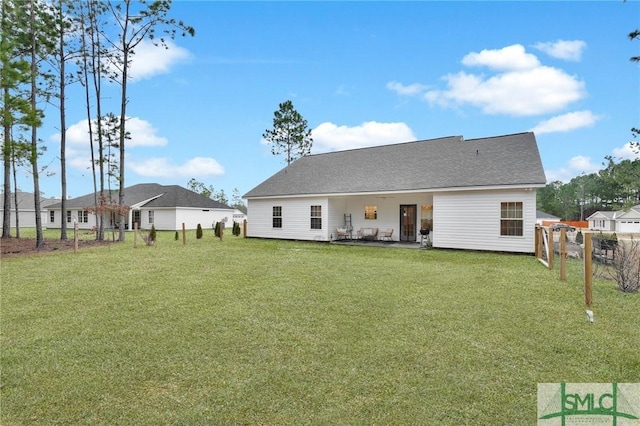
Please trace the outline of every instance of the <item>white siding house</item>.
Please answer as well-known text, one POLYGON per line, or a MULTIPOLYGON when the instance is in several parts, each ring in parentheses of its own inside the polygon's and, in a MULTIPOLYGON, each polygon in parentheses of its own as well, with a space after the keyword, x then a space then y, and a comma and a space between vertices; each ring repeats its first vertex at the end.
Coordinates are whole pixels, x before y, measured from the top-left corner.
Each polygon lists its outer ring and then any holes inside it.
MULTIPOLYGON (((10 194, 10 227, 15 228, 17 222, 20 228, 36 228, 35 204, 34 195, 33 193, 18 191, 10 194), (16 216, 16 198, 18 207, 16 216)), ((40 215, 42 228, 47 227, 49 222, 49 214, 47 210, 48 206, 56 203, 60 200, 53 199, 41 198, 40 203, 41 211, 40 215)), ((0 226, 3 222, 4 218, 4 192, 0 198, 0 226)))
POLYGON ((640 233, 640 205, 635 205, 627 210, 609 211, 598 211, 587 218, 589 225, 589 229, 605 232, 634 233, 640 233))
POLYGON ((616 222, 616 228, 617 232, 624 233, 640 233, 640 205, 636 205, 628 210, 619 212, 615 220, 616 222))
POLYGON ((616 232, 616 215, 620 213, 616 211, 597 211, 591 215, 587 218, 589 229, 594 230, 605 232, 616 232))
POLYGON ((530 253, 534 252, 534 233, 536 221, 536 188, 545 186, 546 181, 533 132, 465 141, 461 136, 305 156, 297 160, 244 195, 248 202, 248 237, 326 241, 337 239, 337 228, 350 228, 355 232, 363 228, 392 229, 392 241, 416 242, 420 240, 420 229, 429 229, 433 247, 530 253))
MULTIPOLYGON (((216 222, 223 222, 228 228, 233 224, 234 209, 224 204, 176 185, 140 184, 125 188, 125 199, 124 204, 129 207, 125 220, 126 229, 133 229, 136 222, 139 229, 150 229, 152 225, 158 230, 181 230, 183 222, 186 229, 196 229, 199 223, 204 229, 212 229, 216 222)), ((80 229, 93 229, 97 226, 98 218, 94 213, 95 199, 93 193, 84 196, 68 200, 66 204, 67 209, 66 214, 62 215, 60 202, 48 207, 50 220, 48 226, 52 228, 61 228, 61 220, 65 220, 70 228, 76 220, 80 229)), ((108 229, 117 227, 117 217, 113 215, 107 215, 104 220, 104 227, 108 229)), ((118 193, 114 191, 110 196, 112 200, 118 200, 118 193)))

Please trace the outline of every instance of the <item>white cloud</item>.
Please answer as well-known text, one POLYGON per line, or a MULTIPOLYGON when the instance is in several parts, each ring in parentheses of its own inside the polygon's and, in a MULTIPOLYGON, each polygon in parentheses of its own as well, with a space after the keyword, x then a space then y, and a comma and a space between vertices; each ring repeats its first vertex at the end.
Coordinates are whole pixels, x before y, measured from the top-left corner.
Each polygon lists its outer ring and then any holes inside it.
POLYGON ((491 50, 485 49, 478 53, 474 52, 467 54, 462 60, 462 64, 468 66, 486 66, 492 69, 499 70, 525 70, 539 67, 540 63, 535 55, 531 54, 525 52, 525 48, 520 43, 495 50, 491 50))
POLYGON ((398 143, 416 140, 415 136, 409 127, 404 123, 382 123, 370 121, 354 127, 341 126, 328 122, 322 123, 312 130, 313 142, 313 152, 315 153, 349 149, 398 143))
POLYGON ((592 127, 601 117, 595 115, 590 111, 577 111, 553 117, 550 119, 538 123, 531 131, 539 135, 547 133, 562 132, 566 132, 585 127, 592 127))
MULTIPOLYGON (((66 134, 66 161, 68 167, 83 171, 91 170, 91 157, 89 139, 89 133, 88 120, 84 119, 68 127, 66 134)), ((131 137, 125 144, 125 152, 131 148, 142 147, 162 147, 168 145, 168 140, 164 137, 157 135, 157 129, 150 123, 137 117, 129 117, 127 121, 126 127, 131 137)), ((97 150, 97 139, 95 139, 95 133, 97 129, 94 122, 93 130, 94 134, 94 150, 97 150)), ((57 133, 51 136, 52 141, 60 142, 60 134, 57 133)), ((119 155, 117 148, 111 148, 115 155, 119 155)), ((125 159, 125 166, 129 166, 128 165, 125 159)))
POLYGON ((612 156, 615 158, 626 159, 631 160, 640 159, 640 153, 636 147, 635 151, 631 148, 631 143, 627 143, 621 147, 615 148, 612 152, 612 156))
MULTIPOLYGON (((174 64, 188 60, 191 56, 189 51, 177 45, 170 40, 165 41, 167 48, 160 45, 156 46, 151 41, 143 40, 134 50, 135 54, 132 57, 131 63, 128 74, 131 81, 137 81, 151 78, 156 75, 168 73, 174 64)), ((112 72, 120 73, 119 67, 109 63, 109 67, 112 72)))
POLYGON ((387 83, 386 87, 390 90, 395 92, 399 95, 408 95, 408 96, 420 94, 421 93, 428 89, 428 86, 423 85, 418 83, 416 83, 409 85, 404 85, 396 81, 392 81, 387 83))
POLYGON ((173 164, 169 158, 153 158, 141 160, 129 160, 126 166, 140 176, 149 177, 192 177, 219 176, 225 173, 224 169, 214 158, 200 157, 195 157, 182 164, 173 164))
POLYGON ((131 138, 126 143, 126 147, 137 147, 141 146, 148 147, 166 146, 168 142, 166 138, 162 137, 156 135, 156 129, 148 122, 137 117, 132 117, 127 119, 126 125, 126 129, 130 134, 131 138))
POLYGON ((555 42, 544 42, 536 43, 533 47, 548 54, 552 57, 572 61, 579 61, 583 52, 587 46, 585 42, 580 40, 573 40, 569 41, 565 40, 560 40, 555 42))
POLYGON ((480 108, 487 114, 500 114, 518 116, 538 115, 558 111, 585 96, 584 83, 558 69, 544 66, 518 71, 505 72, 488 78, 463 72, 445 77, 448 88, 444 90, 437 90, 426 92, 425 97, 429 102, 446 107, 469 104, 480 108))
MULTIPOLYGON (((153 147, 166 146, 168 142, 167 139, 156 134, 157 130, 151 123, 137 117, 128 117, 126 123, 126 130, 131 137, 125 143, 125 148, 136 147, 153 147)), ((89 128, 87 119, 84 119, 68 127, 66 134, 67 136, 67 144, 79 146, 89 146, 89 128)), ((93 126, 94 138, 94 143, 97 144, 97 140, 96 136, 97 128, 95 121, 93 126)), ((60 141, 60 133, 52 135, 52 140, 60 141)), ((119 131, 113 138, 118 139, 119 131)))
POLYGON ((446 88, 429 90, 429 86, 418 83, 407 85, 392 80, 385 86, 399 95, 409 96, 422 95, 423 99, 434 105, 446 108, 455 108, 470 106, 480 108, 485 114, 515 116, 527 116, 547 114, 557 112, 566 108, 572 103, 586 97, 585 83, 561 69, 542 65, 536 56, 527 52, 522 45, 517 44, 498 49, 491 50, 487 49, 467 54, 462 60, 463 65, 469 67, 487 67, 491 71, 487 74, 473 73, 465 71, 448 74, 442 78, 446 83, 446 88))
POLYGON ((599 171, 602 167, 602 165, 598 163, 594 163, 589 157, 583 156, 576 156, 571 158, 565 166, 554 170, 545 170, 545 174, 548 182, 559 181, 568 182, 575 177, 582 174, 590 174, 599 171))

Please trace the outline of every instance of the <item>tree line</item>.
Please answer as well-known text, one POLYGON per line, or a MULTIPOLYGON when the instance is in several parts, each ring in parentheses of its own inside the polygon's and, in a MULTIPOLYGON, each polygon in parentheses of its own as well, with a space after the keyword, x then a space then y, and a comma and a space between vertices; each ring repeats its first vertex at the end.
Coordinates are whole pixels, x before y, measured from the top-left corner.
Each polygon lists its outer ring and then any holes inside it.
POLYGON ((237 188, 233 188, 231 200, 230 201, 224 189, 217 190, 211 185, 207 185, 204 183, 193 178, 191 178, 187 184, 187 189, 217 201, 221 203, 242 211, 246 213, 247 209, 237 188))
MULTIPOLYGON (((66 210, 66 116, 69 85, 81 85, 84 99, 72 99, 75 104, 81 102, 85 107, 89 129, 87 137, 91 155, 91 165, 96 209, 100 211, 100 204, 105 203, 113 182, 118 191, 118 205, 124 205, 125 174, 125 150, 130 134, 127 130, 127 107, 131 101, 127 93, 133 55, 137 47, 145 40, 168 49, 168 40, 180 36, 195 35, 195 30, 181 21, 170 17, 171 0, 123 0, 115 2, 106 0, 1 0, 0 5, 0 82, 2 103, 0 109, 2 144, 4 204, 2 238, 10 238, 11 197, 12 188, 17 189, 17 167, 28 166, 33 179, 36 227, 36 246, 40 247, 43 242, 40 201, 39 174, 46 168, 38 164, 38 159, 47 148, 37 132, 42 125, 47 104, 53 106, 59 115, 60 147, 60 175, 62 212, 66 210), (119 89, 118 105, 111 111, 104 101, 103 86, 107 83, 115 84, 119 89)), ((125 215, 123 209, 118 209, 119 240, 124 241, 125 215)), ((104 239, 103 217, 99 214, 97 238, 104 239)), ((61 222, 61 239, 67 239, 66 221, 61 222)))
POLYGON ((598 172, 576 176, 567 183, 556 181, 550 183, 537 191, 537 209, 552 214, 566 220, 584 220, 596 211, 603 211, 622 210, 640 204, 640 158, 633 160, 626 159, 616 162, 613 157, 607 155, 605 167, 598 172))

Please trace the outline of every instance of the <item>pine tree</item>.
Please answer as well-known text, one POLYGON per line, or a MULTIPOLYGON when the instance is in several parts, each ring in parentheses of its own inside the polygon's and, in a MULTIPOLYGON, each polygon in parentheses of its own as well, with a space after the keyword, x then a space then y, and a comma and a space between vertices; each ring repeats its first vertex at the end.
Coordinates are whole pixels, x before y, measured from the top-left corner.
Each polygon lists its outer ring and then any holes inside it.
POLYGON ((285 154, 287 165, 300 157, 310 154, 313 141, 311 134, 311 130, 307 128, 307 121, 295 110, 292 101, 288 100, 283 103, 279 104, 279 110, 274 112, 273 126, 273 130, 266 130, 262 136, 272 147, 272 155, 285 154))

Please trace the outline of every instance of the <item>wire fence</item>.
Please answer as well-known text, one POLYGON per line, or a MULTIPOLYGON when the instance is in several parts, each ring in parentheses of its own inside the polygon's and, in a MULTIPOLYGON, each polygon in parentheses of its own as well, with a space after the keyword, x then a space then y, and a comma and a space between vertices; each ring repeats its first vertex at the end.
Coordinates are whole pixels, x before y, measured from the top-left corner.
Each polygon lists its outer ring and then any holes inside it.
POLYGON ((605 279, 615 281, 620 291, 627 292, 640 292, 640 236, 633 234, 604 234, 599 232, 581 231, 569 234, 564 229, 559 232, 555 232, 547 226, 537 226, 536 231, 536 258, 549 269, 554 269, 554 258, 559 258, 560 280, 566 281, 566 259, 582 259, 583 265, 585 288, 585 302, 588 307, 592 302, 591 298, 593 278, 605 279))

